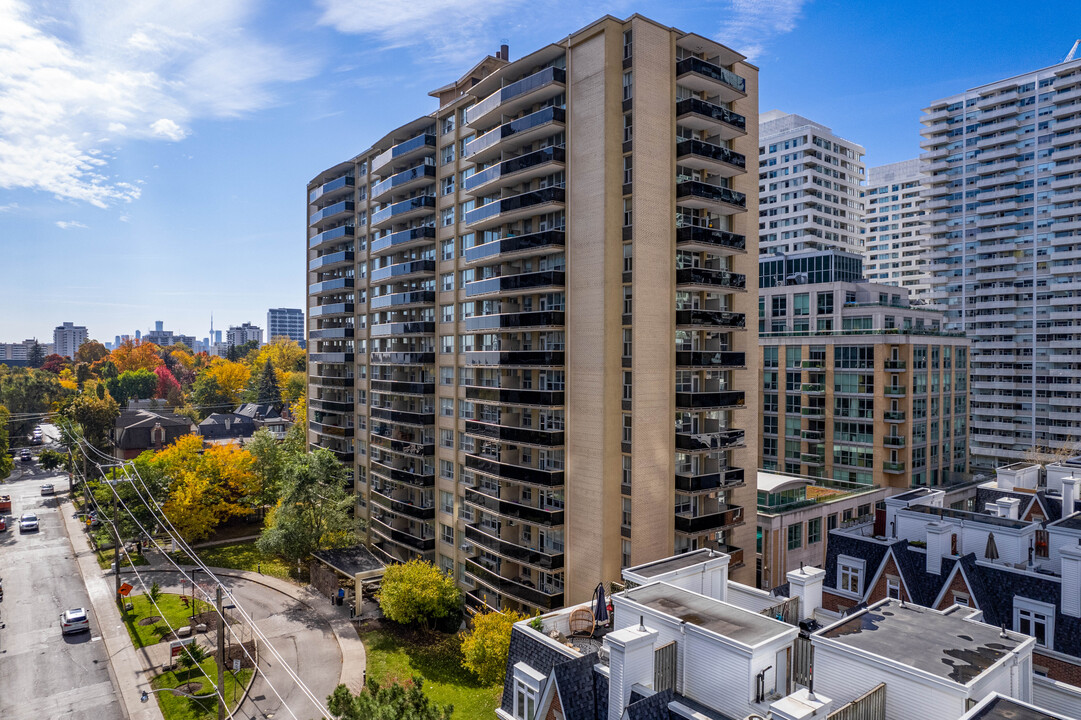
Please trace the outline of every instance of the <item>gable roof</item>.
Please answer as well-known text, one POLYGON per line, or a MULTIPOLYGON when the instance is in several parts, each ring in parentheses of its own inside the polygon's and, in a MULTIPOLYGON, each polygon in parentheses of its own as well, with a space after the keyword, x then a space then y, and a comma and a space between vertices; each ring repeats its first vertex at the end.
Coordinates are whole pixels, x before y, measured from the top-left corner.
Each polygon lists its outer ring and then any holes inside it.
POLYGON ((260 415, 265 419, 279 418, 280 414, 273 404, 267 403, 243 403, 236 409, 235 414, 244 416, 253 419, 260 415))
POLYGON ((574 657, 569 651, 563 652, 554 645, 537 638, 530 637, 524 630, 513 626, 508 651, 508 659, 501 704, 501 709, 509 714, 513 714, 514 689, 514 674, 512 670, 517 663, 522 662, 545 676, 550 676, 554 667, 574 657))
POLYGON ((561 663, 553 668, 552 674, 560 700, 565 720, 595 720, 597 707, 595 696, 595 687, 593 679, 593 667, 598 661, 598 653, 593 653, 561 663))

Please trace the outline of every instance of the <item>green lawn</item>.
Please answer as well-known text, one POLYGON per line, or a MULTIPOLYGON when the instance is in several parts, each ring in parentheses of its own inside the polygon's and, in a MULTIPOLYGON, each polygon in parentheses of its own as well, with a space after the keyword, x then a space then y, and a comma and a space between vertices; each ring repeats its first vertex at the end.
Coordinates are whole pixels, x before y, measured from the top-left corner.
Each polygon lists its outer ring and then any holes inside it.
MULTIPOLYGON (((279 558, 261 553, 257 548, 254 541, 248 541, 235 544, 201 548, 196 551, 202 561, 209 566, 257 572, 284 580, 290 579, 290 567, 279 558)), ((183 553, 174 553, 173 558, 179 563, 190 563, 190 559, 183 553)))
POLYGON ((462 666, 459 636, 433 632, 428 634, 399 631, 388 623, 381 629, 361 629, 359 633, 367 652, 367 677, 382 684, 410 682, 415 674, 424 678, 424 692, 439 705, 453 704, 455 718, 475 718, 492 717, 501 697, 502 685, 484 686, 462 666))
MULTIPOLYGON (((154 689, 175 688, 190 682, 201 682, 200 688, 188 693, 199 696, 206 695, 208 699, 196 699, 176 695, 171 692, 154 693, 165 720, 209 720, 217 718, 217 703, 212 684, 200 670, 193 668, 189 670, 179 669, 155 677, 151 684, 154 689)), ((235 706, 234 697, 239 701, 252 674, 252 669, 243 669, 236 674, 235 681, 231 671, 226 671, 224 677, 224 690, 223 694, 231 708, 235 706)), ((215 684, 217 680, 217 665, 213 659, 208 659, 199 665, 215 684)))
MULTIPOLYGON (((157 607, 152 604, 148 596, 144 594, 130 596, 127 601, 133 604, 133 610, 124 612, 122 619, 136 648, 152 645, 160 642, 163 635, 169 632, 169 627, 175 629, 188 625, 192 611, 190 595, 186 597, 190 605, 185 606, 179 594, 162 593, 157 601, 157 607), (164 619, 151 624, 140 625, 139 621, 149 617, 160 617, 164 619)), ((210 605, 198 599, 196 613, 211 609, 210 605)))
MULTIPOLYGON (((103 551, 100 550, 96 551, 96 556, 99 567, 103 570, 111 569, 114 559, 114 553, 112 549, 103 551)), ((131 554, 127 557, 122 555, 122 567, 139 566, 147 565, 148 561, 142 555, 136 554, 131 554)))

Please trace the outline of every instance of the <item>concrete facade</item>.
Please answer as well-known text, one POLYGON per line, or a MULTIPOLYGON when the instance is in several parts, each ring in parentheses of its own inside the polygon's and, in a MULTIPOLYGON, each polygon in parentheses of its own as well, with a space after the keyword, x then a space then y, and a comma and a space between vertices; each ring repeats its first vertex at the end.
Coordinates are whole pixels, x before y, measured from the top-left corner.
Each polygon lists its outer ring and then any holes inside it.
POLYGON ((83 326, 76 326, 71 322, 65 322, 61 325, 56 327, 53 332, 53 352, 67 358, 73 358, 78 349, 88 338, 87 328, 83 326))
POLYGON ((927 228, 923 207, 924 199, 921 194, 921 160, 915 159, 868 168, 866 186, 861 193, 865 212, 862 231, 867 279, 874 282, 907 288, 914 303, 928 300, 930 281, 926 256, 928 245, 927 228))

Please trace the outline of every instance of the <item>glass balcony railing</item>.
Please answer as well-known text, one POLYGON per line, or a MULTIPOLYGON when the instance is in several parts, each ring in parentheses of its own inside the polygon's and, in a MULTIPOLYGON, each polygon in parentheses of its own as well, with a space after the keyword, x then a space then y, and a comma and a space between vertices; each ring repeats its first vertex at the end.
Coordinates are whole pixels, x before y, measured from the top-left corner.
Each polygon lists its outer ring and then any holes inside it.
POLYGON ((421 211, 434 210, 437 201, 433 195, 421 195, 392 204, 372 213, 371 220, 371 225, 378 225, 396 218, 400 219, 408 215, 414 215, 421 211))
POLYGON ((465 502, 491 513, 505 517, 519 519, 532 524, 548 526, 561 526, 564 522, 564 511, 560 509, 552 509, 536 508, 529 505, 506 500, 466 487, 465 494, 465 502))
POLYGON ((522 134, 534 129, 548 124, 565 122, 565 112, 563 108, 550 106, 503 124, 472 140, 465 145, 464 156, 467 160, 482 152, 491 148, 496 144, 511 137, 522 134))
POLYGON ((714 270, 703 268, 679 268, 676 274, 676 285, 705 285, 729 288, 735 290, 746 290, 746 278, 744 274, 723 270, 714 270))
POLYGON ((308 336, 309 340, 326 339, 349 339, 354 337, 354 327, 337 327, 335 328, 326 328, 313 330, 309 331, 308 336))
POLYGON ((393 161, 402 161, 408 156, 431 148, 433 152, 437 143, 435 135, 430 133, 423 133, 397 144, 379 155, 372 162, 372 172, 376 171, 393 161))
POLYGON ((435 291, 412 291, 378 296, 370 298, 369 303, 369 309, 375 310, 421 304, 430 304, 435 302, 435 291))
POLYGON ((437 172, 433 162, 425 162, 395 174, 373 185, 371 191, 371 196, 373 200, 391 191, 401 187, 410 185, 422 180, 430 180, 434 182, 437 172))
POLYGON ((354 226, 348 225, 343 225, 320 233, 310 238, 309 244, 309 248, 312 249, 331 241, 354 237, 355 231, 354 226))
POLYGON ((466 539, 470 542, 480 546, 492 553, 518 563, 537 567, 547 571, 558 570, 563 567, 563 553, 548 553, 510 542, 501 539, 477 524, 466 526, 465 531, 466 539))
POLYGON ((560 187, 550 187, 524 193, 493 201, 465 213, 465 222, 468 227, 484 220, 495 218, 502 214, 554 202, 565 203, 565 189, 560 187))
POLYGON ((531 390, 466 386, 466 399, 483 402, 513 405, 550 406, 559 406, 564 404, 564 391, 531 390))
POLYGON ((402 352, 372 352, 370 356, 372 364, 389 365, 422 365, 433 364, 435 361, 435 352, 402 352))
POLYGON ((746 237, 732 232, 694 225, 683 225, 677 228, 676 235, 677 245, 699 245, 709 247, 714 247, 741 252, 746 252, 746 237))
POLYGON ((479 332, 491 330, 548 327, 562 327, 565 323, 565 313, 561 311, 541 311, 537 312, 513 313, 490 315, 482 315, 465 318, 464 324, 466 332, 479 332))
POLYGON ((907 362, 904 360, 885 360, 885 369, 889 371, 904 371, 907 366, 907 362))
POLYGON ((676 365, 684 367, 731 368, 742 368, 746 366, 746 353, 734 351, 676 351, 676 365))
POLYGON ((350 201, 341 201, 323 208, 310 215, 308 224, 312 225, 331 217, 341 214, 351 213, 354 212, 355 206, 354 202, 350 201))
POLYGON ((732 429, 709 433, 685 433, 677 429, 676 438, 676 449, 694 452, 713 450, 722 450, 743 446, 745 439, 745 430, 732 429))
POLYGON ((328 254, 312 259, 309 263, 309 270, 313 271, 339 264, 354 262, 355 258, 353 251, 341 251, 328 254))
POLYGON ((475 559, 466 559, 466 572, 482 584, 503 595, 541 609, 553 609, 563 606, 563 591, 554 592, 550 594, 534 588, 531 580, 521 578, 513 579, 502 578, 496 571, 486 568, 475 559))
POLYGON ((563 247, 565 243, 565 232, 561 230, 550 230, 524 235, 510 236, 464 249, 464 260, 468 263, 503 254, 509 255, 529 251, 563 247))
POLYGON ((565 84, 566 80, 565 70, 557 67, 549 67, 503 87, 497 90, 467 110, 465 120, 467 124, 473 123, 479 118, 493 111, 503 104, 515 98, 554 83, 565 84))
POLYGON ((557 447, 564 444, 564 434, 562 430, 549 430, 514 427, 475 421, 466 421, 466 434, 473 436, 515 444, 535 445, 545 447, 557 447))
POLYGON ((904 397, 906 394, 906 388, 903 386, 886 386, 884 389, 885 396, 890 397, 904 397))
POLYGON ((716 472, 698 474, 677 472, 675 476, 676 490, 685 493, 693 493, 732 489, 745 485, 744 468, 723 468, 716 472))
POLYGON ((309 195, 309 203, 313 203, 325 194, 331 193, 349 188, 355 187, 355 178, 349 174, 324 183, 319 187, 311 191, 309 195))
POLYGON ((905 463, 901 462, 883 461, 883 470, 888 473, 901 473, 905 472, 905 463))
POLYGON ((726 311, 694 310, 676 310, 676 326, 688 326, 715 327, 733 329, 741 329, 746 327, 745 314, 726 311))
POLYGON ((429 395, 434 393, 435 383, 426 383, 406 381, 399 381, 375 379, 369 381, 369 388, 374 392, 409 395, 429 395))
POLYGON ((373 418, 399 423, 418 426, 425 426, 434 424, 435 417, 434 412, 419 412, 400 410, 371 406, 369 409, 369 416, 373 418))
POLYGON ((521 290, 533 290, 541 288, 556 287, 560 288, 565 286, 565 271, 544 271, 497 277, 465 283, 465 291, 466 297, 472 297, 494 293, 504 293, 521 290))
POLYGON ((414 321, 412 322, 400 322, 378 323, 372 324, 369 329, 369 337, 377 337, 428 334, 434 334, 435 330, 435 322, 414 321))
POLYGON ((373 487, 370 494, 372 502, 393 513, 417 520, 434 520, 436 512, 435 505, 417 505, 408 501, 398 500, 388 495, 378 491, 373 487))
POLYGON ((906 440, 904 436, 894 436, 888 435, 884 437, 883 443, 886 448, 905 448, 906 440))
POLYGON ((737 130, 745 132, 746 128, 746 118, 740 114, 697 98, 688 98, 677 101, 676 110, 677 116, 689 114, 697 114, 726 124, 737 130))
POLYGON ((677 78, 690 72, 724 84, 745 95, 746 89, 745 79, 728 69, 718 66, 696 57, 689 57, 678 61, 676 67, 677 78))
POLYGON ((906 417, 905 412, 903 411, 886 411, 884 414, 884 420, 887 422, 904 422, 906 417))
POLYGON ((473 455, 466 455, 466 468, 491 476, 539 486, 550 487, 562 486, 564 482, 564 472, 560 470, 546 470, 503 463, 493 460, 473 455))
POLYGON ((816 418, 820 419, 825 417, 825 407, 819 406, 805 406, 801 408, 801 417, 816 418))
POLYGON ((696 198, 728 204, 742 209, 746 209, 746 194, 724 187, 718 186, 699 181, 688 180, 677 183, 677 204, 680 199, 689 198, 696 198))
POLYGON ((393 528, 389 523, 387 518, 381 518, 373 513, 371 517, 371 528, 373 532, 385 539, 397 544, 403 545, 421 553, 429 552, 435 549, 435 537, 419 537, 407 531, 393 528))
POLYGON ((370 283, 374 284, 393 280, 400 277, 418 274, 429 274, 435 272, 436 264, 434 260, 414 260, 395 264, 374 269, 370 271, 370 283))
POLYGON ((465 191, 470 192, 494 180, 514 175, 524 170, 554 162, 565 163, 565 151, 563 147, 547 147, 507 160, 475 173, 464 180, 462 184, 465 191))
POLYGON ((746 159, 744 155, 724 147, 692 139, 688 139, 677 142, 677 159, 689 156, 696 156, 727 164, 740 169, 746 169, 746 159))
POLYGON ((434 473, 415 472, 407 469, 394 468, 380 461, 372 460, 370 466, 373 473, 383 478, 413 487, 425 488, 434 487, 435 481, 434 473))
POLYGON ((478 366, 561 366, 565 364, 565 355, 563 351, 473 351, 460 354, 463 364, 478 366))
POLYGON ((354 361, 354 353, 350 352, 311 352, 308 356, 310 362, 329 363, 339 364, 344 363, 349 363, 354 361))
POLYGON ((717 512, 694 516, 695 515, 677 513, 675 517, 675 531, 690 534, 697 534, 719 530, 741 524, 743 520, 743 508, 739 506, 724 506, 717 512))
POLYGON ((434 241, 435 235, 435 226, 422 226, 399 231, 371 240, 371 253, 380 253, 389 249, 402 247, 411 244, 423 243, 423 241, 434 241))
POLYGON ((745 393, 741 391, 695 392, 682 392, 676 391, 676 407, 683 409, 729 408, 743 407, 745 403, 745 393))
POLYGON ((341 303, 333 303, 309 308, 309 318, 322 317, 330 315, 347 314, 354 314, 354 303, 348 302, 341 303))
POLYGON ((308 291, 310 295, 318 294, 336 290, 349 289, 354 288, 354 278, 335 278, 337 279, 328 280, 316 283, 310 284, 308 291))

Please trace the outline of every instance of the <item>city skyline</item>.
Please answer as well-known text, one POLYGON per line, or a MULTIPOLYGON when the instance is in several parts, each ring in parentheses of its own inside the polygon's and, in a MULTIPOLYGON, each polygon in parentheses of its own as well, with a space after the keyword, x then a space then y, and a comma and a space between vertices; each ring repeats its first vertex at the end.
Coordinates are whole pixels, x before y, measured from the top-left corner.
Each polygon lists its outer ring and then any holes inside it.
POLYGON ((783 2, 764 9, 748 3, 711 2, 685 7, 615 2, 582 7, 556 2, 523 17, 519 3, 505 2, 475 8, 463 2, 411 6, 410 13, 388 12, 360 1, 325 0, 296 8, 277 2, 257 12, 244 3, 221 3, 211 15, 151 4, 120 13, 104 28, 102 20, 76 12, 63 22, 17 3, 3 10, 5 24, 18 30, 0 39, 0 46, 23 60, 0 85, 7 145, 0 153, 0 233, 10 266, 22 270, 0 290, 0 336, 9 340, 41 334, 66 318, 87 326, 100 340, 159 318, 181 331, 202 328, 214 308, 230 307, 237 318, 261 319, 269 306, 300 306, 304 280, 297 263, 304 224, 297 187, 339 158, 361 151, 382 126, 432 111, 435 102, 425 95, 446 77, 462 72, 508 39, 511 58, 600 17, 638 12, 679 28, 709 28, 711 37, 748 52, 763 77, 760 110, 778 109, 811 117, 867 148, 868 167, 919 156, 919 111, 941 96, 1061 61, 1081 28, 1081 11, 1062 2, 1016 18, 1006 3, 983 3, 977 15, 960 6, 935 9, 936 23, 925 23, 924 3, 871 9, 850 3, 783 2), (462 28, 423 55, 415 50, 434 39, 408 30, 416 20, 443 17, 462 28), (877 63, 851 61, 868 28, 874 28, 877 63), (35 81, 38 72, 60 72, 72 82, 60 87, 35 81), (18 113, 17 107, 77 107, 83 113, 18 113), (30 41, 56 51, 47 57, 27 50, 30 41), (102 77, 143 78, 129 88, 102 77), (230 67, 227 79, 206 70, 208 64, 230 67), (364 109, 377 98, 384 111, 375 117, 364 109), (49 161, 47 173, 31 165, 43 155, 49 161), (955 42, 959 30, 980 42, 955 42))

